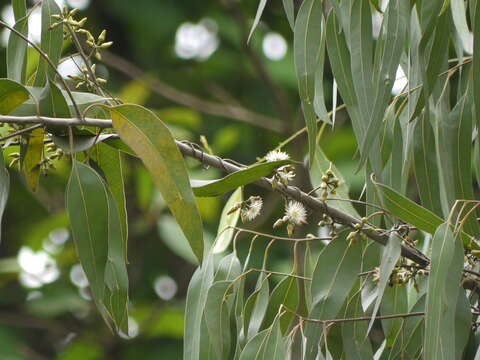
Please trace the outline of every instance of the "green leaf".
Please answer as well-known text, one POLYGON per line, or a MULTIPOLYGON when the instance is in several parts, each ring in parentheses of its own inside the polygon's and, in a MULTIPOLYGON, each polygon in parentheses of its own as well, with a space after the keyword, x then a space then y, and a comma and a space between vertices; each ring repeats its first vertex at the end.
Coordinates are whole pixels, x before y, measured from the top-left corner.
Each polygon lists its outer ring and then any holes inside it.
POLYGON ((209 338, 214 350, 216 353, 219 360, 229 358, 231 341, 230 326, 229 319, 231 305, 233 304, 232 283, 231 281, 220 281, 212 284, 212 286, 208 289, 208 293, 204 311, 206 324, 209 334, 209 338))
POLYGON ((234 205, 239 203, 243 201, 243 192, 240 186, 230 197, 225 206, 222 212, 215 242, 212 252, 215 254, 224 252, 228 247, 231 241, 234 234, 235 230, 229 227, 236 226, 240 213, 240 207, 236 210, 229 214, 234 205))
MULTIPOLYGON (((382 327, 386 338, 386 343, 383 352, 383 356, 388 359, 396 359, 400 357, 405 334, 404 329, 405 320, 401 318, 395 318, 393 319, 385 319, 381 320, 382 327)), ((407 295, 407 286, 403 284, 395 284, 395 285, 387 287, 384 293, 380 311, 382 315, 404 314, 408 312, 407 295)))
POLYGON ((259 330, 263 321, 268 306, 269 296, 269 284, 268 277, 262 272, 258 278, 255 291, 250 295, 245 304, 243 312, 243 320, 244 338, 248 340, 252 338, 259 330))
POLYGON ((472 319, 472 315, 470 303, 465 290, 459 286, 459 293, 458 295, 455 313, 455 359, 461 359, 469 339, 471 329, 472 319))
POLYGON ((29 98, 30 94, 26 88, 20 84, 12 80, 8 79, 0 79, 0 115, 7 115, 17 108, 22 104, 29 98))
POLYGON ((276 168, 292 163, 288 160, 281 160, 270 162, 258 163, 230 174, 223 178, 214 180, 191 180, 191 185, 196 196, 205 197, 218 196, 242 186, 253 182, 263 177, 270 175, 276 168))
POLYGON ((280 317, 277 315, 271 327, 255 335, 246 345, 240 356, 240 360, 282 360, 286 359, 286 349, 280 328, 280 317))
POLYGON ((475 107, 475 121, 477 128, 480 128, 480 115, 477 109, 480 109, 480 2, 476 0, 475 4, 475 8, 470 8, 470 12, 474 13, 473 36, 473 57, 472 64, 473 86, 473 95, 475 107))
POLYGON ((213 281, 214 276, 213 257, 210 253, 206 257, 201 267, 196 270, 191 279, 188 288, 186 300, 185 315, 184 351, 183 358, 185 360, 199 360, 202 318, 207 298, 207 293, 209 288, 213 281))
POLYGON ((107 190, 108 204, 108 258, 105 269, 105 289, 104 302, 113 320, 117 330, 122 332, 128 335, 128 275, 126 265, 126 241, 122 219, 115 199, 111 192, 107 190))
MULTIPOLYGON (((302 107, 307 128, 309 143, 309 156, 312 162, 315 155, 315 141, 317 133, 317 126, 315 112, 313 105, 315 96, 316 73, 320 66, 323 67, 323 61, 319 64, 319 60, 323 60, 325 48, 325 31, 322 8, 322 2, 313 0, 304 0, 300 8, 295 24, 294 35, 294 58, 300 97, 302 101, 302 107)), ((323 112, 322 116, 326 115, 323 112)))
POLYGON ((369 333, 375 320, 376 315, 378 310, 379 310, 383 295, 391 274, 397 262, 400 257, 401 251, 401 240, 396 233, 392 233, 389 237, 387 244, 384 249, 381 257, 380 268, 380 278, 378 283, 377 292, 377 297, 368 327, 367 334, 369 333))
POLYGON ((114 128, 122 140, 136 152, 152 175, 155 183, 183 231, 196 257, 201 261, 203 256, 203 228, 196 202, 189 184, 187 169, 183 158, 169 130, 155 114, 143 107, 132 105, 121 105, 110 109, 114 128))
MULTIPOLYGON (((101 143, 110 139, 115 140, 115 134, 101 134, 97 136, 86 131, 78 133, 78 129, 73 137, 73 143, 71 148, 70 145, 70 141, 68 136, 58 136, 52 135, 52 139, 55 144, 59 147, 66 153, 71 153, 73 148, 73 153, 82 152, 87 150, 91 148, 95 145, 101 145, 101 143)), ((114 149, 113 147, 109 146, 110 148, 114 149)))
POLYGON ((68 212, 74 241, 79 258, 86 275, 89 281, 93 296, 97 304, 102 304, 105 291, 105 268, 108 260, 109 242, 109 231, 108 227, 109 219, 109 202, 107 190, 101 176, 88 166, 78 162, 74 162, 72 166, 72 170, 66 191, 66 205, 68 212))
POLYGON ((472 34, 469 29, 467 22, 467 12, 465 6, 464 0, 450 0, 450 7, 453 20, 455 27, 463 45, 463 49, 468 53, 473 53, 473 38, 472 34))
POLYGON ((159 235, 161 239, 170 250, 175 254, 193 265, 197 265, 198 261, 189 244, 179 225, 175 220, 173 216, 165 215, 160 217, 157 222, 157 228, 159 235))
MULTIPOLYGON (((313 103, 315 112, 320 119, 325 122, 329 124, 333 124, 328 114, 325 103, 324 84, 324 68, 326 45, 326 26, 324 18, 322 16, 322 27, 321 42, 320 46, 318 63, 317 68, 315 72, 315 80, 314 78, 315 86, 315 93, 313 103)), ((335 104, 333 104, 333 108, 336 108, 335 104)))
MULTIPOLYGON (((4 162, 3 151, 0 155, 0 226, 1 222, 7 202, 9 194, 10 186, 10 177, 8 172, 5 166, 4 162)), ((0 232, 0 243, 1 241, 1 230, 0 232)))
MULTIPOLYGON (((50 117, 66 118, 70 118, 71 114, 66 100, 61 91, 52 80, 48 80, 45 86, 40 95, 39 102, 40 115, 50 117)), ((65 127, 49 126, 48 131, 54 134, 61 135, 66 135, 67 132, 65 127)))
POLYGON ((239 359, 242 360, 254 360, 259 359, 259 354, 263 344, 270 330, 268 329, 262 331, 257 334, 251 339, 247 343, 242 352, 239 359))
POLYGON ((442 216, 442 209, 439 195, 440 191, 435 145, 435 140, 434 133, 429 121, 430 115, 429 110, 426 108, 417 121, 414 132, 414 150, 413 148, 415 177, 421 200, 423 206, 430 210, 439 216, 442 216))
MULTIPOLYGON (((348 295, 354 285, 361 268, 361 246, 359 241, 350 244, 343 235, 328 243, 320 255, 311 280, 312 308, 308 317, 323 320, 335 319, 348 295)), ((307 337, 306 358, 314 358, 317 353, 318 347, 323 332, 323 328, 321 324, 308 323, 305 328, 305 336, 307 337)))
POLYGON ((239 260, 235 252, 232 253, 222 258, 218 266, 215 276, 214 281, 216 282, 226 280, 233 280, 237 278, 237 277, 241 275, 241 265, 239 260))
MULTIPOLYGON (((20 83, 25 84, 27 59, 27 42, 22 38, 13 32, 10 32, 8 40, 6 59, 7 67, 7 77, 20 83)), ((13 28, 28 38, 28 18, 25 13, 19 16, 15 16, 16 23, 13 28)), ((23 2, 21 1, 16 1, 16 3, 23 2)), ((11 31, 6 29, 3 31, 11 31)))
MULTIPOLYGON (((282 305, 291 310, 295 310, 297 308, 299 301, 299 291, 297 278, 292 277, 284 277, 273 290, 271 294, 266 313, 262 327, 267 328, 273 323, 277 315, 282 310, 282 305)), ((287 312, 280 318, 280 325, 282 334, 285 334, 294 319, 294 314, 287 312)))
POLYGON ((294 0, 283 0, 283 4, 286 15, 290 26, 293 31, 294 29, 295 24, 295 20, 294 15, 295 17, 294 10, 294 0))
POLYGON ((250 32, 248 36, 247 43, 248 44, 252 35, 256 28, 260 20, 266 5, 267 1, 268 0, 259 0, 259 4, 257 10, 254 21, 251 28, 250 32))
MULTIPOLYGON (((59 20, 52 18, 52 15, 61 15, 61 10, 54 0, 44 0, 42 3, 41 17, 42 21, 41 32, 41 39, 40 48, 49 58, 55 67, 58 65, 62 51, 63 37, 63 28, 61 25, 51 29, 50 27, 59 20)), ((55 69, 52 69, 49 63, 44 59, 40 57, 34 84, 37 86, 44 86, 48 78, 53 80, 55 73, 55 69)))
POLYGON ((438 227, 434 235, 432 244, 431 267, 428 282, 428 288, 426 304, 425 327, 424 358, 430 360, 455 359, 455 339, 456 337, 454 323, 460 283, 463 267, 463 248, 460 240, 458 236, 454 235, 448 223, 444 223, 438 227))
POLYGON ((21 162, 23 171, 26 179, 27 185, 31 190, 35 192, 39 184, 40 170, 40 164, 43 158, 45 129, 39 128, 32 131, 27 135, 22 136, 21 157, 22 161, 21 162))

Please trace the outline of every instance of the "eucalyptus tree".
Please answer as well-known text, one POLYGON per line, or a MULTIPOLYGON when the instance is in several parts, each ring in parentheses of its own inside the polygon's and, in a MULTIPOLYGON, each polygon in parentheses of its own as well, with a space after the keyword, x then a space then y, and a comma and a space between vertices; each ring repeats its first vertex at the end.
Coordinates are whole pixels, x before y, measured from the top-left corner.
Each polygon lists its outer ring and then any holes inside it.
MULTIPOLYGON (((2 139, 4 149, 16 147, 0 170, 0 204, 3 213, 9 190, 9 167, 21 170, 30 189, 35 192, 40 176, 56 161, 67 162, 72 171, 64 192, 77 254, 88 279, 96 307, 112 331, 128 333, 128 278, 126 260, 128 233, 122 163, 124 157, 133 156, 143 162, 188 241, 200 265, 189 283, 185 314, 184 359, 470 359, 480 357, 477 327, 480 247, 477 200, 480 175, 479 116, 480 78, 477 0, 389 0, 385 1, 351 0, 283 0, 285 15, 292 29, 299 101, 306 126, 258 161, 248 166, 216 156, 193 143, 176 139, 154 112, 136 104, 125 104, 110 95, 104 79, 97 76, 94 64, 102 60, 102 51, 112 45, 104 31, 95 38, 75 12, 58 8, 54 0, 42 0, 42 32, 40 46, 28 41, 28 11, 24 0, 12 0, 16 26, 0 23, 11 31, 7 52, 7 79, 0 79, 0 119, 8 131, 2 139), (322 150, 322 135, 326 127, 334 129, 338 111, 346 111, 357 138, 357 171, 365 177, 362 199, 350 199, 348 183, 322 150), (272 233, 262 233, 241 225, 262 214, 263 201, 260 196, 243 197, 243 188, 260 186, 274 192, 283 199, 285 214, 272 223, 272 233), (218 234, 213 244, 204 240, 196 198, 230 194, 219 221, 218 234), (73 91, 56 69, 61 60, 68 55, 61 46, 66 41, 73 43, 83 63, 80 74, 72 78, 83 91, 73 91), (224 171, 226 177, 205 181, 189 178, 184 156, 224 171), (291 248, 291 272, 285 273, 269 270, 269 251, 274 246, 291 248), (288 144, 306 131, 308 138, 304 162, 293 161, 285 151, 288 144), (325 67, 332 69, 334 102, 332 110, 326 107, 324 92, 325 67), (291 184, 300 166, 307 168, 313 189, 301 189, 291 184), (249 261, 259 242, 268 241, 262 268, 254 268, 249 261), (251 241, 247 258, 238 257, 235 241, 241 236, 251 241), (38 66, 27 67, 27 45, 37 51, 38 66), (399 74, 405 77, 400 87, 399 74)), ((268 1, 261 0, 248 39, 252 37, 268 1)))

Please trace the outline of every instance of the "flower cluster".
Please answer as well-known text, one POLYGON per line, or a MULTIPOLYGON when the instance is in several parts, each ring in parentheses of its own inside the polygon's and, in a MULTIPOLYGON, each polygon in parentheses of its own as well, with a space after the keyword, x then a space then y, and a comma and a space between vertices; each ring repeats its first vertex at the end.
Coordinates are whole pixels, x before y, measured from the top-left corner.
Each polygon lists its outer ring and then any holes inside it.
POLYGON ((339 185, 339 179, 336 177, 331 169, 329 169, 323 174, 322 179, 322 183, 321 183, 319 188, 321 189, 321 200, 324 201, 326 200, 330 191, 330 194, 335 195, 337 189, 339 185))
POLYGON ((287 231, 289 236, 292 236, 296 226, 306 224, 307 212, 305 208, 302 203, 293 200, 286 203, 285 214, 283 218, 277 220, 274 224, 273 228, 279 227, 287 223, 287 231))
POLYGON ((257 217, 260 213, 263 205, 263 199, 259 196, 251 196, 250 198, 242 202, 235 205, 229 210, 227 214, 231 214, 240 208, 240 216, 243 223, 251 221, 257 217))
POLYGON ((273 150, 269 152, 268 152, 265 158, 267 162, 271 162, 285 160, 289 160, 290 158, 290 156, 285 152, 284 152, 277 150, 273 150))

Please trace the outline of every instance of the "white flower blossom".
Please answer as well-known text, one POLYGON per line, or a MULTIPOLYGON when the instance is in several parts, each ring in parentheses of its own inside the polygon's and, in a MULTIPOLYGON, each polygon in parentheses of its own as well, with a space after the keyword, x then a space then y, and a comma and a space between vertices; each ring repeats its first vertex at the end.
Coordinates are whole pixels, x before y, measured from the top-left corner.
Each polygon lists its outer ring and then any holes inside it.
POLYGON ((288 222, 294 225, 301 225, 306 223, 307 213, 305 207, 299 202, 295 201, 291 201, 286 206, 285 215, 288 219, 288 222))
POLYGON ((273 151, 268 152, 265 158, 267 162, 271 162, 275 161, 286 160, 290 159, 290 156, 285 152, 277 150, 273 150, 273 151))
POLYGON ((263 201, 260 197, 256 197, 250 201, 249 204, 244 207, 242 207, 241 213, 242 221, 246 222, 247 221, 251 221, 257 217, 259 215, 263 205, 263 201))

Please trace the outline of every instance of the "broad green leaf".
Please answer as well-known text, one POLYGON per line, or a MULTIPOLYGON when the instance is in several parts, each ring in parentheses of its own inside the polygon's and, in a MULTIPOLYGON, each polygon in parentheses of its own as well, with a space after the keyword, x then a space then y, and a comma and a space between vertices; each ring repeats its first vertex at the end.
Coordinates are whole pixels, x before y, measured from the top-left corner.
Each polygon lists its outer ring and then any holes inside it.
POLYGON ((240 213, 240 208, 229 214, 234 205, 239 203, 243 201, 243 192, 240 186, 230 197, 225 206, 222 212, 215 242, 213 249, 213 253, 221 253, 225 251, 228 247, 231 241, 235 231, 230 226, 236 226, 240 213))
MULTIPOLYGON (((337 168, 335 166, 326 156, 319 145, 316 146, 316 154, 310 170, 310 180, 313 188, 318 189, 322 182, 322 177, 329 168, 340 181, 336 190, 336 194, 329 196, 344 199, 346 201, 338 200, 327 200, 326 203, 335 208, 339 209, 348 214, 356 218, 360 217, 350 201, 349 191, 349 187, 344 178, 337 168)), ((321 190, 317 190, 318 194, 321 190)))
MULTIPOLYGON (((42 23, 41 28, 41 39, 40 48, 48 57, 55 67, 59 62, 62 50, 63 38, 63 29, 61 25, 51 29, 50 27, 59 20, 52 18, 52 15, 61 15, 61 10, 54 0, 45 0, 42 2, 41 19, 42 23)), ((52 69, 49 63, 44 59, 40 57, 34 84, 37 86, 44 86, 46 81, 49 79, 53 80, 55 73, 55 69, 52 69)))
POLYGON ((203 229, 195 198, 190 187, 186 166, 182 156, 169 130, 155 114, 143 107, 132 105, 121 105, 110 109, 114 128, 124 142, 136 152, 152 175, 155 183, 183 231, 200 263, 203 256, 203 229))
POLYGON ((30 94, 26 88, 20 84, 12 80, 6 79, 0 79, 0 115, 5 115, 9 114, 18 107, 25 102, 29 98, 30 94))
MULTIPOLYGON (((10 32, 8 40, 7 51, 7 74, 8 78, 19 82, 23 84, 25 83, 26 76, 27 54, 27 42, 22 38, 13 32, 10 32)), ((16 22, 13 28, 28 38, 28 18, 25 13, 23 15, 15 16, 16 22)), ((3 31, 11 31, 6 29, 3 31)))
POLYGON ((456 335, 454 326, 457 302, 463 267, 463 248, 460 240, 457 235, 454 235, 448 223, 444 223, 438 227, 434 235, 432 244, 431 267, 429 278, 426 304, 425 327, 424 356, 425 360, 430 360, 455 359, 455 339, 456 335))
POLYGON ((434 133, 429 121, 430 115, 426 108, 417 121, 414 132, 414 138, 413 142, 414 146, 414 163, 415 177, 422 205, 439 216, 442 216, 442 209, 439 195, 440 191, 439 183, 438 170, 435 147, 435 140, 434 133))
MULTIPOLYGON (((324 320, 335 319, 352 288, 356 280, 361 268, 361 246, 359 241, 352 243, 347 242, 346 235, 337 238, 329 243, 323 250, 318 259, 311 282, 312 308, 309 314, 309 318, 324 320)), ((317 352, 317 348, 322 338, 323 328, 321 324, 307 323, 305 329, 305 335, 307 339, 306 357, 309 359, 314 357, 317 352)))
POLYGON ((109 229, 108 225, 109 221, 109 204, 108 193, 104 183, 100 175, 87 165, 78 162, 74 162, 66 191, 66 205, 76 249, 81 263, 89 282, 93 296, 97 303, 102 303, 104 295, 105 283, 105 268, 108 260, 109 242, 109 229))
POLYGON ((323 60, 323 55, 325 48, 325 31, 322 8, 322 1, 306 0, 302 3, 295 22, 294 37, 294 58, 300 97, 302 101, 302 107, 307 129, 309 144, 309 156, 312 162, 315 155, 315 141, 317 133, 317 126, 314 106, 313 108, 315 93, 315 74, 319 66, 323 66, 323 62, 320 64, 318 60, 323 60))
MULTIPOLYGON (((283 310, 282 305, 286 306, 289 310, 296 310, 299 302, 299 294, 298 281, 293 277, 284 277, 272 291, 264 320, 263 327, 266 328, 270 326, 274 321, 278 313, 283 310)), ((294 319, 294 315, 288 312, 280 318, 280 325, 282 334, 285 334, 294 319)))
POLYGON ((218 196, 242 186, 253 182, 271 174, 275 169, 284 165, 292 163, 288 160, 279 160, 270 162, 258 163, 245 168, 230 174, 221 179, 211 180, 191 180, 191 185, 196 196, 203 197, 207 197, 218 196))
POLYGON ((116 327, 117 331, 121 331, 125 334, 128 334, 128 275, 126 265, 126 249, 124 229, 118 206, 114 197, 111 192, 107 190, 108 204, 108 258, 105 268, 105 288, 104 303, 110 314, 116 327))
POLYGON ((208 291, 208 293, 204 311, 206 324, 209 334, 209 338, 215 352, 219 360, 229 358, 231 342, 230 325, 229 321, 230 309, 233 302, 234 295, 232 293, 233 286, 231 281, 220 281, 212 284, 208 291))
POLYGON ((286 15, 290 26, 292 30, 294 30, 295 22, 295 17, 294 0, 283 0, 283 4, 286 15))
POLYGON ((389 237, 387 244, 384 249, 381 257, 380 268, 380 278, 378 284, 377 296, 373 311, 371 316, 372 318, 369 323, 367 333, 369 333, 375 320, 376 315, 378 310, 379 310, 383 295, 391 274, 396 264, 400 257, 401 251, 401 238, 398 237, 396 233, 393 232, 389 237))
POLYGON ((22 160, 21 163, 28 187, 35 192, 39 184, 40 170, 40 165, 43 157, 44 147, 44 142, 45 130, 41 127, 30 132, 29 134, 22 137, 21 156, 22 160))
POLYGON ((384 203, 385 208, 391 212, 395 216, 406 223, 413 225, 419 229, 427 232, 431 234, 435 233, 438 226, 443 223, 443 220, 429 210, 421 206, 389 187, 380 183, 374 182, 374 184, 381 195, 384 203))
POLYGON ((249 43, 250 39, 258 24, 260 20, 266 5, 267 1, 268 0, 259 0, 259 4, 257 10, 250 32, 247 39, 247 43, 249 43))
MULTIPOLYGON (((0 226, 1 222, 7 202, 9 194, 10 188, 10 177, 4 163, 3 152, 0 155, 0 226)), ((0 243, 1 241, 1 230, 0 232, 0 243)))
POLYGON ((213 281, 214 273, 213 256, 209 253, 203 262, 201 267, 196 270, 191 279, 189 284, 186 298, 185 315, 185 327, 183 349, 183 360, 199 360, 202 321, 208 290, 213 281))

